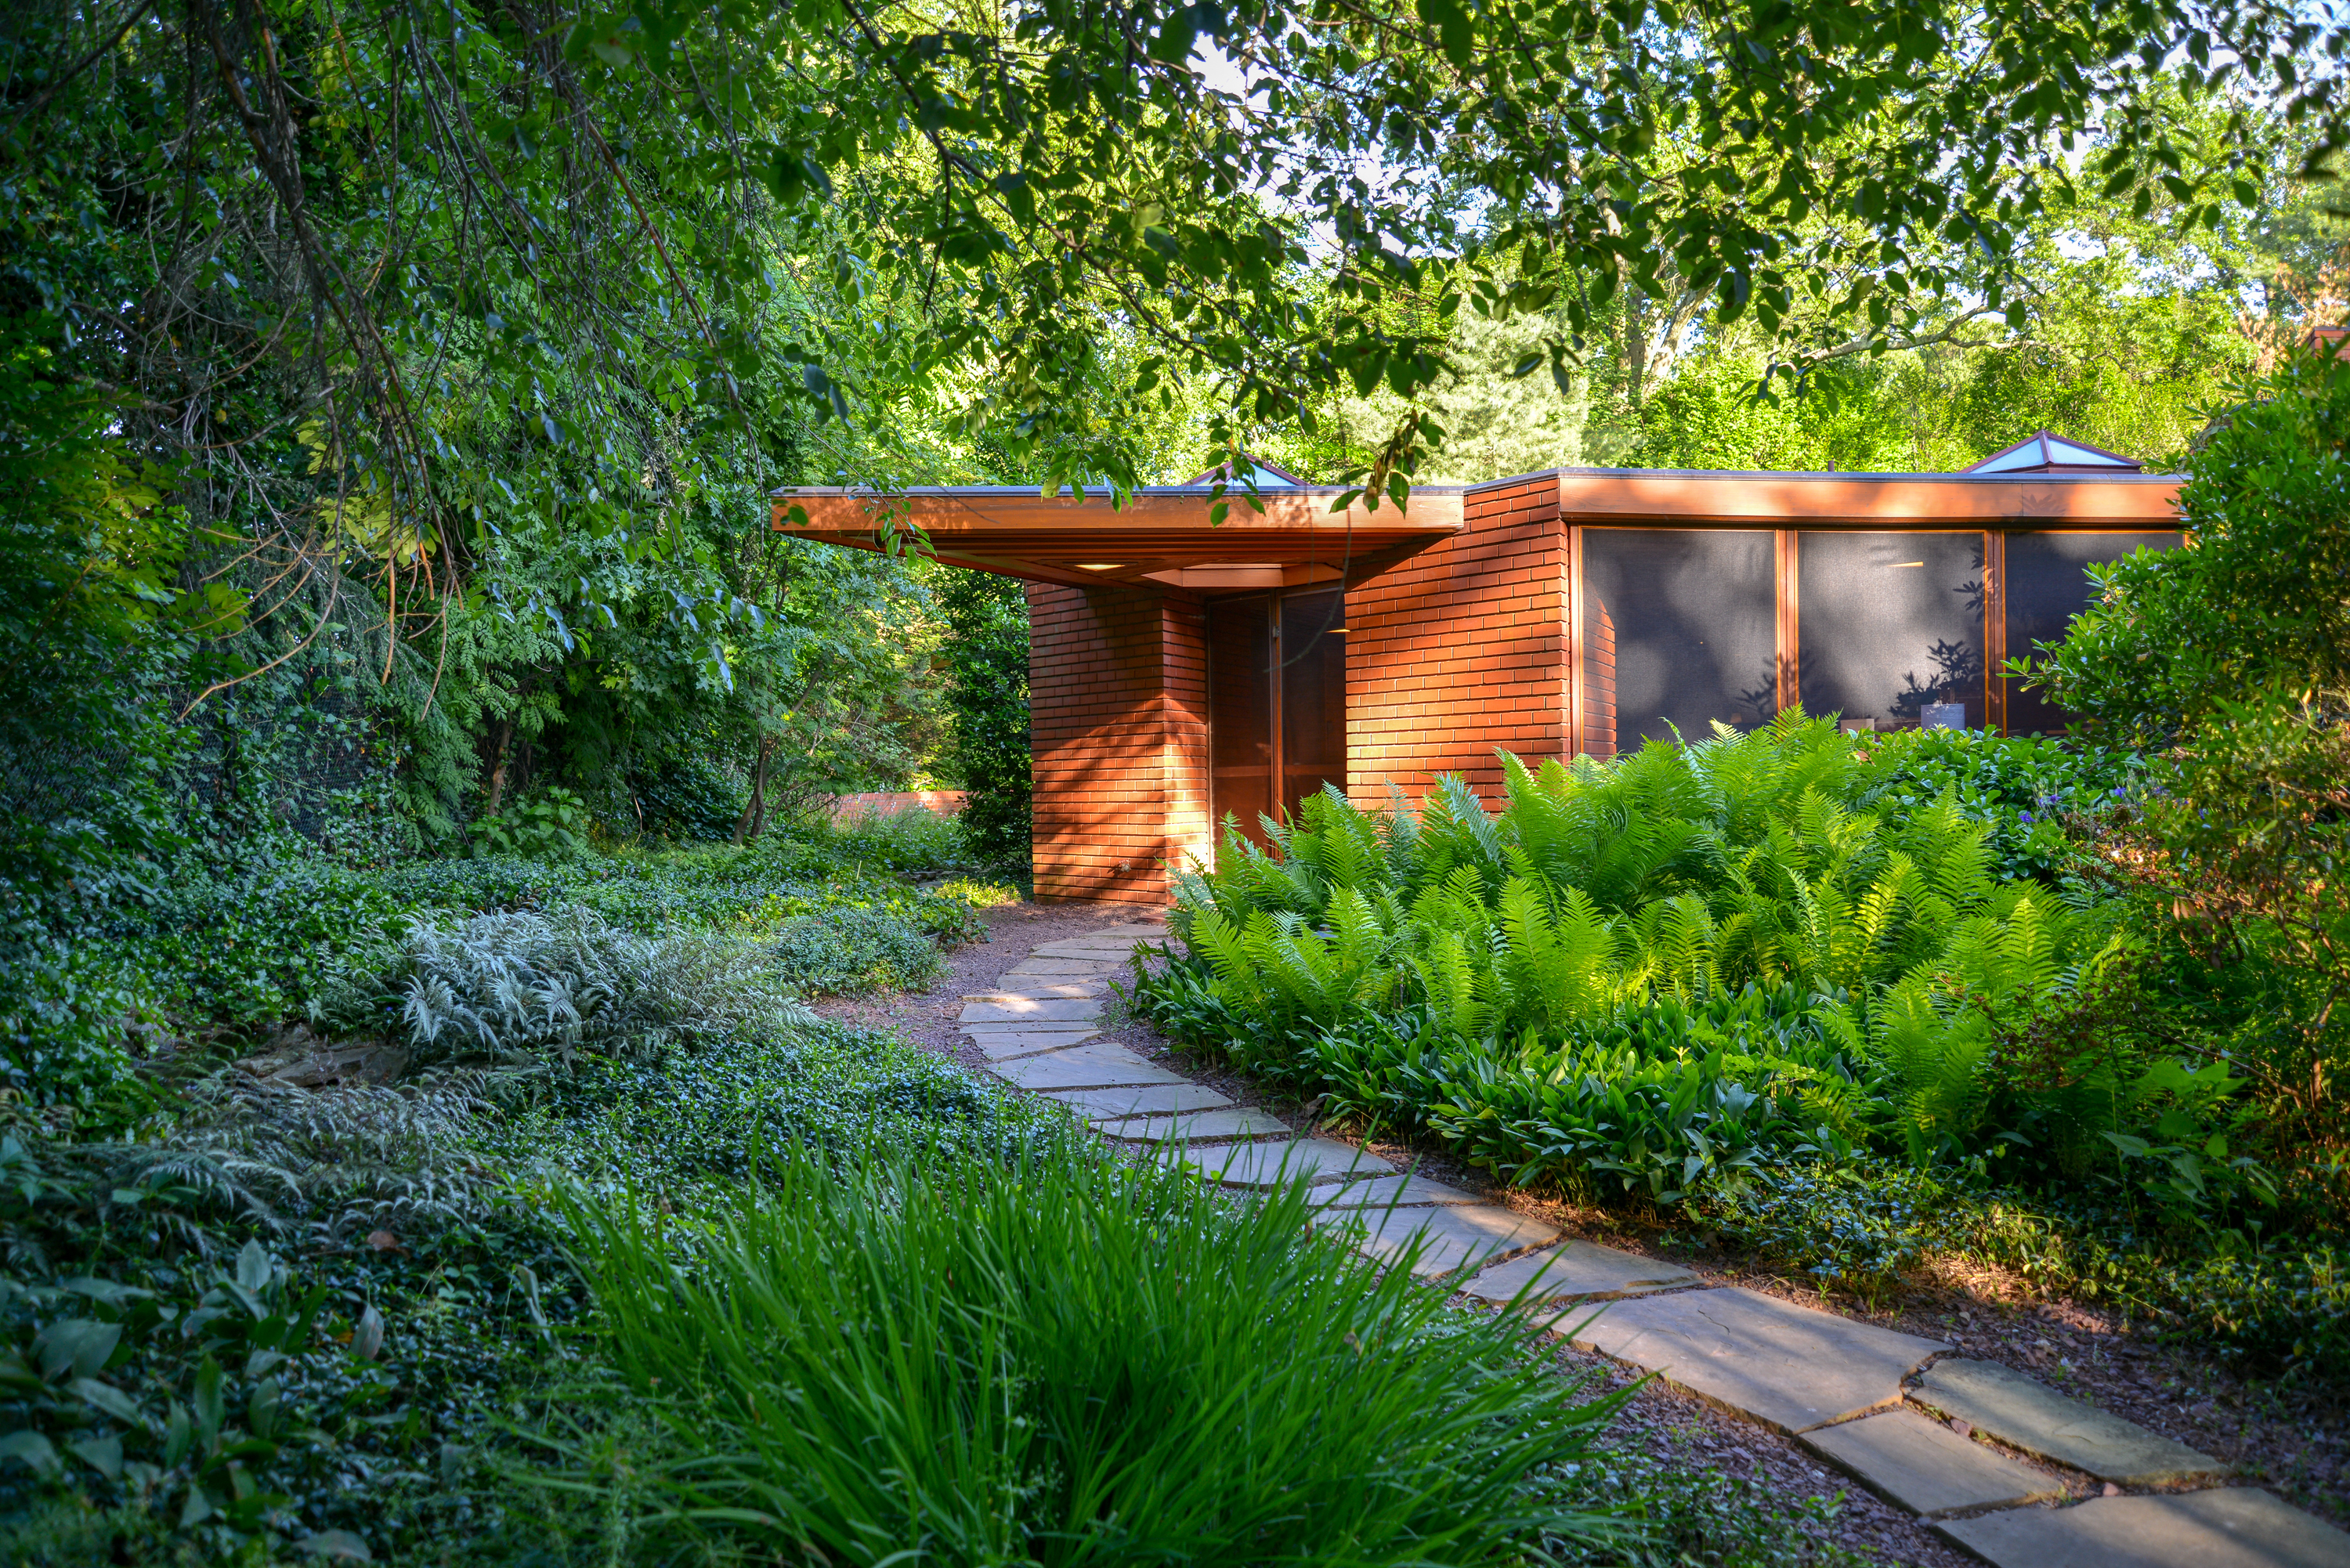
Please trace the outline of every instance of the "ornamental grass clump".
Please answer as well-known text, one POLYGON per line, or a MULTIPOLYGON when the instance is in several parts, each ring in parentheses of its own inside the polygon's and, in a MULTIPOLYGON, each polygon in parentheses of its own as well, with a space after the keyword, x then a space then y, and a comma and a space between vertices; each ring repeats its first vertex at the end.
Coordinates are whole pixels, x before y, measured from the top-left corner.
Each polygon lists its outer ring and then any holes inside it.
POLYGON ((1544 1469, 1576 1459, 1613 1407, 1534 1361, 1534 1330, 1516 1314, 1484 1319, 1450 1312, 1440 1294, 1313 1237, 1301 1189, 1239 1206, 1174 1173, 1130 1168, 1066 1141, 1017 1164, 882 1157, 841 1173, 816 1153, 786 1153, 728 1215, 692 1224, 637 1201, 571 1200, 580 1264, 598 1303, 602 1355, 619 1373, 605 1399, 660 1433, 613 1485, 655 1491, 646 1551, 708 1561, 1003 1563, 1376 1564, 1495 1561, 1515 1542, 1604 1536, 1610 1521, 1537 1496, 1544 1469))

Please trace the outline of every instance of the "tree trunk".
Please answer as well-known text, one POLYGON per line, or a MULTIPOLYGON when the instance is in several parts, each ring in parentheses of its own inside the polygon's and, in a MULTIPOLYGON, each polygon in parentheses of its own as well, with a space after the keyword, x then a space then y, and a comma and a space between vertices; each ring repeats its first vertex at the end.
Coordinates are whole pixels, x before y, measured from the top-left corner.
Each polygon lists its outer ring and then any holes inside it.
POLYGON ((1644 313, 1645 297, 1634 278, 1630 262, 1618 258, 1619 290, 1624 316, 1624 360, 1627 402, 1636 410, 1641 406, 1646 391, 1648 349, 1644 313))
POLYGON ((511 719, 500 722, 497 727, 494 760, 488 782, 484 815, 493 816, 499 815, 507 777, 513 724, 511 719))
POLYGON ((738 846, 764 831, 766 815, 764 795, 770 763, 776 743, 775 737, 761 736, 754 769, 754 785, 750 799, 738 820, 731 842, 738 846))

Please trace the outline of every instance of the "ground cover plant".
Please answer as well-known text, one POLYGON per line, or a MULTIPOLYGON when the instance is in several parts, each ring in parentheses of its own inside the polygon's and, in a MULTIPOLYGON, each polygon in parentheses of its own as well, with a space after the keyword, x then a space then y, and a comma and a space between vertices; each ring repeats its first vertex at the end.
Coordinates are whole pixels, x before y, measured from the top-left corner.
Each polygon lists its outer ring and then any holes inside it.
POLYGON ((980 935, 971 897, 923 893, 903 878, 953 850, 934 828, 812 820, 744 846, 641 850, 543 841, 538 852, 357 867, 276 837, 243 848, 202 843, 155 865, 151 883, 47 914, 105 1003, 60 1030, 20 990, 0 1132, 0 1556, 13 1562, 264 1560, 273 1542, 335 1557, 456 1550, 503 1562, 570 1529, 500 1479, 515 1410, 536 1410, 556 1330, 586 1309, 544 1197, 552 1185, 637 1182, 678 1203, 723 1203, 754 1146, 850 1149, 914 1136, 992 1157, 1024 1146, 1035 1118, 951 1067, 897 1041, 824 1025, 803 997, 928 978, 944 941, 980 935), (366 1081, 298 1086, 253 1075, 330 1047, 362 1059, 366 1081))
MULTIPOLYGON (((548 845, 545 858, 482 857, 354 877, 332 863, 249 867, 239 887, 288 888, 229 928, 279 961, 231 1013, 174 1017, 73 1100, 0 1099, 0 1558, 34 1565, 304 1560, 550 1564, 759 1557, 816 1541, 839 1561, 883 1561, 913 1532, 943 1562, 1128 1561, 1152 1552, 1240 1561, 1515 1561, 1536 1550, 1604 1559, 1666 1538, 1646 1500, 1591 1467, 1610 1409, 1540 1366, 1523 1319, 1463 1319, 1435 1294, 1311 1237, 1298 1194, 1258 1207, 1105 1154, 1055 1112, 890 1037, 826 1023, 805 1005, 817 992, 927 976, 939 956, 916 911, 950 933, 970 929, 971 900, 921 894, 869 863, 924 836, 865 824, 748 847, 622 854, 548 845), (355 1051, 369 1080, 295 1086, 235 1063, 257 1047, 256 1070, 355 1051), (322 888, 363 888, 356 912, 269 928, 322 888), (896 1444, 896 1480, 863 1462, 896 1444)), ((1729 1543, 1762 1514, 1758 1505, 1673 1515, 1671 1540, 1729 1543)))
POLYGON ((1218 869, 1185 877, 1175 922, 1188 957, 1136 982, 1138 1003, 1165 1027, 1366 1126, 1428 1137, 1499 1178, 1653 1208, 1690 1207, 1722 1234, 1749 1241, 1829 1284, 1877 1293, 1938 1248, 2001 1260, 2050 1288, 2107 1299, 2160 1323, 2304 1368, 2322 1367, 2338 1346, 2345 1239, 2325 1221, 2322 1169, 2220 1036, 2163 998, 2170 951, 2079 826, 2142 810, 2147 765, 2127 753, 1976 734, 1848 735, 1793 711, 1762 730, 1534 770, 1504 756, 1504 795, 1492 811, 1458 780, 1441 781, 1423 809, 1366 813, 1328 791, 1259 849, 1230 832, 1218 869))
MULTIPOLYGON (((152 863, 141 879, 100 902, 47 900, 22 916, 5 943, 10 961, 0 981, 0 1073, 12 1091, 72 1114, 97 1086, 130 1085, 134 1064, 163 1047, 255 1040, 281 1021, 327 1007, 338 1029, 375 1028, 367 1009, 425 998, 434 963, 459 961, 473 938, 545 946, 556 929, 635 972, 639 992, 671 967, 773 969, 787 989, 813 992, 920 982, 937 964, 937 943, 972 940, 982 931, 974 901, 1002 895, 968 879, 934 892, 910 883, 909 873, 941 873, 960 863, 956 842, 928 812, 919 826, 883 817, 835 826, 823 817, 804 818, 746 846, 573 847, 536 857, 493 855, 353 867, 284 836, 238 846, 203 842, 152 863)), ((544 1003, 555 1001, 545 973, 536 981, 544 1003)), ((562 984, 593 983, 576 967, 562 984)), ((109 1102, 134 1110, 137 1095, 109 1102)))

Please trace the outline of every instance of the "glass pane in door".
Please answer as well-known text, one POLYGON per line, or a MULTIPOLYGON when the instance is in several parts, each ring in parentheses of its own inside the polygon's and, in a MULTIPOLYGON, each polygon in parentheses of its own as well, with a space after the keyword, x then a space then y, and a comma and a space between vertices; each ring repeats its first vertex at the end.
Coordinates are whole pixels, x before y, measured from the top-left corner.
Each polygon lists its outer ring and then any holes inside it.
POLYGON ((1330 784, 1345 790, 1347 774, 1345 596, 1341 591, 1293 594, 1280 600, 1282 805, 1294 819, 1303 800, 1330 784))
POLYGON ((1263 596, 1211 601, 1207 615, 1211 701, 1211 806, 1221 844, 1223 819, 1235 815, 1245 836, 1263 844, 1259 817, 1273 811, 1274 680, 1271 600, 1263 596))

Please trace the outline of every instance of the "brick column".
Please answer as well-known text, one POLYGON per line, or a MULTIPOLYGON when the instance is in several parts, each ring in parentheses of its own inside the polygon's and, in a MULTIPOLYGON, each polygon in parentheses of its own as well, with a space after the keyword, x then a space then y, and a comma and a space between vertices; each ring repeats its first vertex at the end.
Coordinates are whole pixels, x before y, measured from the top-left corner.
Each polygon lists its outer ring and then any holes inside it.
POLYGON ((1039 901, 1087 898, 1163 905, 1171 896, 1163 863, 1203 852, 1208 834, 1207 709, 1203 617, 1195 595, 1121 587, 1082 588, 1032 583, 1026 588, 1031 619, 1030 690, 1035 891, 1039 901))
POLYGON ((1390 780, 1416 803, 1439 774, 1461 773, 1491 799, 1501 780, 1496 747, 1512 750, 1532 763, 1568 753, 1567 545, 1559 520, 1557 475, 1543 473, 1478 487, 1465 495, 1465 532, 1411 556, 1347 593, 1348 787, 1351 797, 1367 808, 1385 805, 1390 780))

